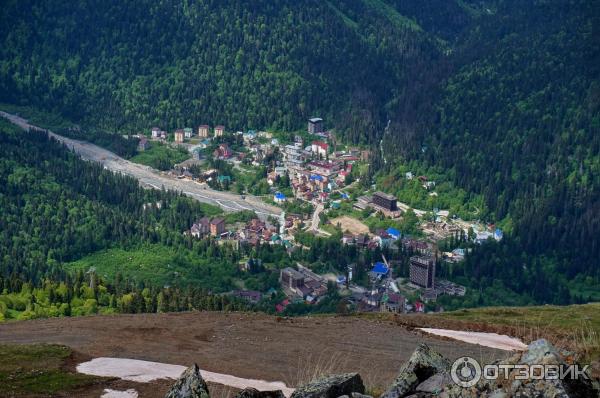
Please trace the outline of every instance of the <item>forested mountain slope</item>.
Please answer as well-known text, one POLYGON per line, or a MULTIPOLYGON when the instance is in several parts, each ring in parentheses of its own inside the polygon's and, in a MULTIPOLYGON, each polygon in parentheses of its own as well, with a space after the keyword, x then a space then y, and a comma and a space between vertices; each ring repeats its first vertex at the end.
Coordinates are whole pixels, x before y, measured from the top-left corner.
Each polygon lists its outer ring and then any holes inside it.
POLYGON ((58 111, 74 119, 84 119, 109 128, 140 129, 156 124, 169 128, 203 122, 213 124, 224 123, 233 128, 299 128, 307 117, 318 114, 341 126, 354 127, 364 137, 364 128, 374 131, 385 117, 385 105, 402 91, 410 95, 415 109, 406 113, 415 119, 415 110, 428 101, 427 86, 433 83, 444 58, 441 47, 432 35, 424 33, 416 23, 396 13, 392 14, 381 0, 347 5, 340 1, 254 1, 250 3, 238 0, 210 1, 149 0, 133 3, 110 1, 99 4, 82 1, 8 1, 0 11, 2 46, 0 53, 0 90, 4 101, 23 102, 58 111), (429 68, 433 76, 416 77, 422 68, 429 68))
POLYGON ((487 206, 481 217, 490 222, 502 221, 510 233, 502 243, 484 247, 467 260, 467 267, 451 272, 485 288, 493 279, 520 293, 531 293, 537 302, 547 301, 549 289, 586 282, 586 287, 600 283, 600 155, 600 5, 595 1, 448 0, 274 1, 213 0, 181 1, 172 0, 121 2, 7 0, 0 9, 0 101, 28 105, 59 112, 72 119, 112 130, 136 132, 156 124, 169 129, 200 123, 223 124, 236 129, 254 128, 301 129, 307 117, 320 115, 344 140, 373 146, 372 173, 392 173, 401 162, 412 161, 443 171, 460 188, 483 196, 487 206), (378 148, 384 148, 385 163, 378 148))

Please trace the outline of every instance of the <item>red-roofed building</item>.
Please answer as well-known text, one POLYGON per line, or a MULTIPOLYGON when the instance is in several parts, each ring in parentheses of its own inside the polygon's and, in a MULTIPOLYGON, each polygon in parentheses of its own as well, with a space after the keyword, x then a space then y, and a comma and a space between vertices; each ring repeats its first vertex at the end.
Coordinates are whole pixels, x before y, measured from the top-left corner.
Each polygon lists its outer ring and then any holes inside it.
POLYGON ((311 146, 312 153, 321 156, 325 157, 327 154, 329 147, 330 146, 326 143, 321 141, 313 141, 312 145, 311 146))

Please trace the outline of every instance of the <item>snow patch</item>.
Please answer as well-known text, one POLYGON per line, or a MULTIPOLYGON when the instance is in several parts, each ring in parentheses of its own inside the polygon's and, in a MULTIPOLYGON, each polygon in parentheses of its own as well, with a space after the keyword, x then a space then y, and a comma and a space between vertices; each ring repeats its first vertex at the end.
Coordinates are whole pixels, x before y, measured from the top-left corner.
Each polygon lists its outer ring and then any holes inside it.
MULTIPOLYGON (((125 380, 144 383, 159 379, 178 379, 186 369, 184 366, 139 360, 132 359, 101 357, 81 364, 77 366, 77 371, 84 374, 107 377, 117 377, 125 380)), ((262 391, 266 391, 281 390, 288 398, 294 390, 288 387, 282 382, 270 382, 262 380, 246 379, 224 374, 215 373, 201 370, 201 374, 205 381, 228 386, 238 389, 242 389, 250 387, 262 391)))
POLYGON ((428 328, 418 328, 427 333, 450 338, 468 343, 474 344, 497 349, 511 351, 522 351, 527 349, 527 345, 520 340, 506 335, 502 335, 494 333, 473 332, 428 328))
POLYGON ((103 395, 99 398, 138 398, 138 393, 137 391, 133 389, 129 389, 125 391, 114 390, 110 389, 105 389, 103 395))

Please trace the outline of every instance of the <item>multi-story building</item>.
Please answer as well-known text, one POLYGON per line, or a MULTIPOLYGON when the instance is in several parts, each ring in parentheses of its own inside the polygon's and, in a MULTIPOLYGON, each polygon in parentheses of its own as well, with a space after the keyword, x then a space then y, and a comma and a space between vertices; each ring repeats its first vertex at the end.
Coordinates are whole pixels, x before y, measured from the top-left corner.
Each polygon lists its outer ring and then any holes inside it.
POLYGON ((199 138, 208 138, 209 134, 209 126, 207 125, 200 125, 198 128, 198 134, 199 138))
POLYGON ((214 135, 215 137, 219 137, 223 136, 224 132, 224 126, 220 125, 219 125, 214 128, 214 135))
POLYGON ((323 120, 320 118, 312 118, 308 120, 308 133, 313 134, 317 134, 323 132, 323 120))
POLYGON ((160 137, 160 133, 161 131, 159 127, 153 127, 151 131, 151 135, 153 139, 159 138, 160 137))
POLYGON ((187 128, 184 128, 184 135, 186 139, 192 138, 193 134, 193 129, 189 127, 185 127, 187 128))
POLYGON ((211 220, 210 225, 210 232, 212 236, 219 236, 225 232, 225 220, 222 218, 215 218, 211 220))
POLYGON ((183 129, 179 129, 175 131, 174 136, 174 141, 177 143, 183 143, 184 141, 184 131, 183 129))
POLYGON ((372 200, 374 205, 378 206, 389 211, 398 211, 397 204, 397 200, 395 196, 381 192, 376 192, 373 196, 372 200))
POLYGON ((428 256, 414 256, 410 258, 410 282, 423 288, 432 289, 435 287, 435 258, 428 256))
POLYGON ((280 282, 284 288, 285 287, 294 290, 303 286, 304 286, 304 275, 292 268, 288 267, 281 270, 280 275, 280 282))

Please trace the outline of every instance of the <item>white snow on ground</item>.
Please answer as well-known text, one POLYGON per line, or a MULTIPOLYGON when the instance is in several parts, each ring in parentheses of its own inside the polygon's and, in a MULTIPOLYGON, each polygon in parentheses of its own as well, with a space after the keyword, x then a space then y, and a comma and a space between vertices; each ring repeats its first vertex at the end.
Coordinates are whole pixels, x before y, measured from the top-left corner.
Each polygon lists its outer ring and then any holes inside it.
POLYGON ((506 335, 500 335, 495 333, 473 332, 449 330, 444 329, 422 328, 418 328, 427 333, 446 337, 473 344, 478 344, 482 346, 509 351, 524 351, 528 346, 520 340, 506 335))
MULTIPOLYGON (((177 379, 187 368, 183 366, 131 359, 100 357, 81 364, 77 366, 77 371, 84 374, 107 377, 116 377, 126 380, 137 382, 149 382, 158 379, 177 379)), ((247 379, 201 370, 201 374, 205 381, 224 385, 239 389, 250 387, 263 391, 281 390, 288 398, 294 390, 288 387, 282 382, 270 382, 261 380, 247 379)))
POLYGON ((138 398, 138 393, 137 391, 133 389, 129 389, 125 391, 114 390, 110 389, 105 389, 103 395, 99 398, 138 398))

